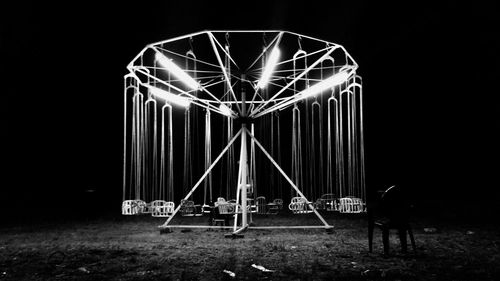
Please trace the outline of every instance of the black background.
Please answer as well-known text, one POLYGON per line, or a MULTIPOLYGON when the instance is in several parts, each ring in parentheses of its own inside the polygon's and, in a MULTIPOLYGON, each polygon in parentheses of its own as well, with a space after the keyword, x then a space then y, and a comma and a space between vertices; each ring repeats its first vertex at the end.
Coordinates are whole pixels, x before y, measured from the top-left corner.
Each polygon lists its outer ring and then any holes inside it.
POLYGON ((498 172, 498 123, 497 83, 499 75, 499 10, 497 4, 474 1, 462 4, 451 1, 431 3, 399 1, 395 3, 376 1, 185 1, 108 3, 88 1, 56 3, 17 1, 13 4, 2 4, 0 25, 1 107, 0 129, 2 141, 0 191, 1 205, 8 217, 20 213, 39 214, 55 210, 85 207, 86 190, 92 189, 99 205, 86 207, 119 212, 121 198, 122 162, 123 80, 128 62, 148 43, 207 29, 283 29, 316 37, 343 45, 358 62, 364 82, 367 174, 368 188, 374 190, 400 183, 412 190, 417 198, 446 200, 476 198, 500 198, 496 176, 498 172))

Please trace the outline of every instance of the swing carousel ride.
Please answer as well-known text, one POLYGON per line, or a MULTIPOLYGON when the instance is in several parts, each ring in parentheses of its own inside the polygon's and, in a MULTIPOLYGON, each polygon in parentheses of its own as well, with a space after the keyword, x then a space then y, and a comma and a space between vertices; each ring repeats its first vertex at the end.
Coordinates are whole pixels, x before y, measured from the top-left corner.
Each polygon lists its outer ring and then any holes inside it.
POLYGON ((365 212, 365 181, 362 98, 362 79, 356 73, 358 65, 341 45, 287 31, 203 31, 147 45, 127 66, 129 72, 124 78, 124 146, 122 215, 148 214, 167 219, 160 228, 163 232, 175 228, 227 228, 235 235, 249 228, 285 228, 284 226, 260 226, 252 223, 252 215, 285 213, 302 214, 312 213, 322 222, 319 226, 287 226, 287 228, 333 228, 320 214, 326 211, 346 213, 365 212), (208 216, 209 224, 173 224, 174 217, 186 217, 208 216), (219 224, 224 215, 234 219, 233 225, 219 224), (212 151, 216 151, 218 157, 212 158, 212 151))

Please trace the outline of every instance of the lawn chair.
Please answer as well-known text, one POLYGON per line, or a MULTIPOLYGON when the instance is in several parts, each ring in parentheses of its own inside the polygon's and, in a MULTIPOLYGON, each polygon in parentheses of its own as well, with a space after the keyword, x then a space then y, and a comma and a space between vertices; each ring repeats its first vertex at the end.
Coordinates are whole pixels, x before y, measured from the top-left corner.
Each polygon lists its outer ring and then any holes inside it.
POLYGON ((412 229, 409 222, 410 205, 407 201, 400 188, 395 186, 392 186, 383 193, 378 203, 379 204, 371 204, 367 209, 368 214, 369 246, 369 252, 372 252, 373 244, 373 233, 375 225, 382 230, 382 236, 384 251, 384 255, 389 255, 389 235, 390 229, 397 229, 399 235, 401 246, 401 250, 403 253, 407 253, 407 232, 409 236, 414 253, 416 251, 416 247, 412 229))

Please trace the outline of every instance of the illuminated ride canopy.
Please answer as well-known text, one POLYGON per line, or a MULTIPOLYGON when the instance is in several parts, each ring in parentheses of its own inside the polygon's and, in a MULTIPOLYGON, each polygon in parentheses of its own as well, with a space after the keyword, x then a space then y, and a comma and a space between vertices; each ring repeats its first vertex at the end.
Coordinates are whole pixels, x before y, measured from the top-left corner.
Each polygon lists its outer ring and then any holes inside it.
POLYGON ((145 213, 168 218, 162 228, 167 230, 176 227, 215 227, 196 225, 175 225, 170 222, 178 213, 187 216, 200 216, 213 211, 213 203, 234 216, 233 234, 237 234, 248 227, 254 213, 278 213, 289 202, 288 209, 294 213, 315 213, 322 223, 321 228, 332 229, 317 210, 337 211, 348 213, 365 211, 365 184, 362 97, 361 77, 356 74, 358 65, 341 45, 287 31, 203 31, 147 45, 127 66, 129 72, 125 77, 124 108, 124 135, 123 198, 122 213, 128 215, 145 213), (174 126, 183 121, 183 146, 174 148, 174 126), (220 148, 221 152, 213 159, 212 149, 220 148), (217 174, 214 169, 218 162, 223 172, 217 174), (280 119, 280 115, 289 115, 286 124, 280 119), (183 153, 182 160, 174 157, 181 149, 183 153), (265 204, 265 197, 275 200, 265 204), (235 151, 235 142, 240 145, 239 151, 235 151), (182 174, 182 181, 173 177, 182 174), (288 192, 283 190, 283 186, 289 186, 288 192))

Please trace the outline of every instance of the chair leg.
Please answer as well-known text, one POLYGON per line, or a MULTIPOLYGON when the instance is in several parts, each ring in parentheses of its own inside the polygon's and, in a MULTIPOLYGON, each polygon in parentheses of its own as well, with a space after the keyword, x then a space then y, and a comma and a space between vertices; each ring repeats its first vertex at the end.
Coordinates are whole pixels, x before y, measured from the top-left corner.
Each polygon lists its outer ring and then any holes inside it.
POLYGON ((369 252, 371 253, 373 249, 373 238, 374 224, 373 222, 369 222, 368 229, 368 236, 369 252))
POLYGON ((402 227, 398 229, 399 236, 400 240, 402 253, 407 253, 407 243, 406 228, 404 228, 402 227))
POLYGON ((389 253, 389 229, 387 228, 383 228, 382 231, 383 240, 384 254, 385 255, 387 256, 389 253))
POLYGON ((416 253, 416 246, 413 234, 411 227, 408 226, 408 235, 409 233, 410 240, 414 253, 416 253))

